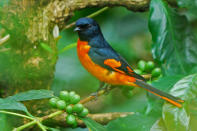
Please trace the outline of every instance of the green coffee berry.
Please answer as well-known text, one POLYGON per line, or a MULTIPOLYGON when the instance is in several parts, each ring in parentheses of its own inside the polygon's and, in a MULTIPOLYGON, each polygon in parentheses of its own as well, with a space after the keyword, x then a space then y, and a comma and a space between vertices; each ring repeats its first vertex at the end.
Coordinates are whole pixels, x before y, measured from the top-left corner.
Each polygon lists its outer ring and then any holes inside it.
POLYGON ((152 73, 151 71, 152 77, 157 77, 161 75, 161 69, 160 68, 157 68, 153 69, 152 73))
POLYGON ((61 91, 59 96, 60 98, 61 99, 67 102, 69 101, 69 95, 68 91, 61 91))
POLYGON ((56 98, 51 98, 49 101, 50 106, 56 108, 57 106, 57 101, 60 99, 56 98))
POLYGON ((134 69, 134 72, 140 75, 142 74, 142 71, 138 69, 134 69))
POLYGON ((72 128, 76 128, 78 124, 77 125, 77 120, 73 125, 72 123, 72 128))
POLYGON ((149 72, 154 69, 155 65, 154 62, 150 61, 149 60, 146 64, 145 71, 149 72))
POLYGON ((80 113, 83 109, 84 108, 82 104, 77 104, 73 106, 73 112, 80 113))
POLYGON ((145 71, 146 62, 142 60, 141 59, 138 63, 138 67, 142 72, 145 71))
POLYGON ((69 104, 66 108, 66 112, 69 114, 71 114, 73 111, 73 107, 70 105, 69 104))
POLYGON ((87 108, 83 108, 83 109, 79 114, 80 117, 84 117, 88 115, 89 112, 87 108))
POLYGON ((70 92, 69 93, 69 98, 71 98, 75 95, 77 94, 73 91, 72 91, 70 92))
POLYGON ((80 96, 76 94, 70 97, 70 102, 71 104, 75 104, 79 102, 80 100, 80 96))
POLYGON ((67 124, 71 125, 75 125, 73 124, 77 123, 76 118, 74 115, 70 114, 66 116, 66 120, 67 124))
POLYGON ((58 100, 57 103, 57 108, 61 110, 65 109, 66 105, 66 102, 63 100, 58 100))

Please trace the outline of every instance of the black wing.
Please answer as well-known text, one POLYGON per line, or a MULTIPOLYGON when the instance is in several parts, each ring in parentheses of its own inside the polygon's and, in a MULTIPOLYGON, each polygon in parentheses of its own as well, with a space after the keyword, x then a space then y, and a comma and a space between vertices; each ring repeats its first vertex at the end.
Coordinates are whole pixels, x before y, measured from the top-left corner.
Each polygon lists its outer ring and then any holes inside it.
POLYGON ((141 76, 135 73, 131 67, 123 57, 122 57, 117 53, 116 52, 113 48, 109 47, 101 48, 96 48, 92 47, 91 49, 90 47, 89 56, 91 57, 92 61, 101 66, 104 68, 108 69, 109 70, 118 72, 123 73, 130 76, 134 77, 141 80, 145 81, 145 79, 141 76), (114 69, 113 65, 107 64, 105 64, 106 59, 107 60, 113 60, 121 64, 119 65, 121 66, 116 66, 114 69))

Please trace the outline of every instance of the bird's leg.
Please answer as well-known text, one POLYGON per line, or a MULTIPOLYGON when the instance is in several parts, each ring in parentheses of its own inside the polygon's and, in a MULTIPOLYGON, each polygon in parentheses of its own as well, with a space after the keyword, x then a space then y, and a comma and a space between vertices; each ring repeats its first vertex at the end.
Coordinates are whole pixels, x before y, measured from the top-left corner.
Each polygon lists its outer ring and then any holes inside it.
POLYGON ((99 87, 96 92, 92 93, 91 96, 96 96, 97 99, 98 95, 98 92, 103 89, 106 85, 105 83, 100 81, 99 83, 99 87))
POLYGON ((105 88, 106 84, 107 83, 102 82, 99 82, 99 87, 96 92, 98 93, 98 92, 104 88, 105 88))
POLYGON ((93 97, 94 95, 96 100, 97 99, 99 91, 103 90, 105 93, 106 94, 108 94, 110 90, 116 87, 116 86, 111 85, 106 83, 100 82, 99 88, 98 88, 96 92, 91 94, 93 97))

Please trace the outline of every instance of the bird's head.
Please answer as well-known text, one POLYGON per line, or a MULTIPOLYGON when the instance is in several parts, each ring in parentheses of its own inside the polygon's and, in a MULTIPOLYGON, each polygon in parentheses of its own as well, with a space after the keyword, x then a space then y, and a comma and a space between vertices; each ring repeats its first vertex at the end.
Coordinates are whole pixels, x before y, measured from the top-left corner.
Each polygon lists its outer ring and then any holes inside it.
POLYGON ((80 40, 87 41, 88 41, 93 38, 97 36, 102 35, 100 29, 99 24, 98 26, 97 22, 90 18, 81 18, 77 20, 76 25, 76 29, 75 27, 74 31, 77 31, 79 36, 80 40))

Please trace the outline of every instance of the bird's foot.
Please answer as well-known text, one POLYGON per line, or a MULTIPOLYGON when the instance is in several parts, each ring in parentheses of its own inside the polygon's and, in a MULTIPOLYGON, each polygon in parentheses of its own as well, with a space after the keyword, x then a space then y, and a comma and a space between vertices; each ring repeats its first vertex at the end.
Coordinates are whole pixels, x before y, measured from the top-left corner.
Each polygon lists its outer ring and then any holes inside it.
POLYGON ((104 92, 105 90, 105 89, 107 86, 108 85, 102 82, 100 82, 100 85, 96 92, 90 94, 90 96, 94 96, 95 98, 95 100, 97 100, 99 95, 99 92, 103 90, 104 92))

